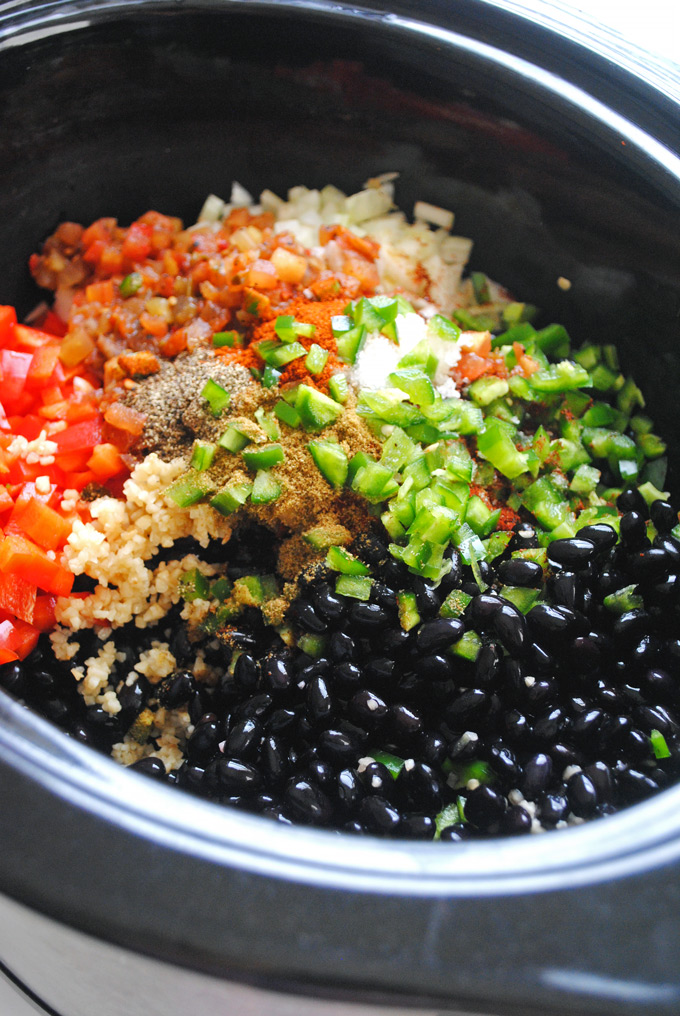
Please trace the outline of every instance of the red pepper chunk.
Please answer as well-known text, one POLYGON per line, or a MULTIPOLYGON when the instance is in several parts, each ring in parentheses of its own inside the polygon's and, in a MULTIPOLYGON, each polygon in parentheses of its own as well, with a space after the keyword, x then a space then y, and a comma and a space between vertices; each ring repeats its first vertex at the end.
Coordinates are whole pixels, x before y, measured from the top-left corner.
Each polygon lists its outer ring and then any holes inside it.
POLYGON ((8 346, 14 339, 14 331, 17 321, 15 308, 10 306, 2 305, 0 308, 0 346, 8 346))
POLYGON ((65 518, 52 508, 33 497, 22 508, 18 507, 12 515, 12 521, 17 524, 22 531, 41 547, 47 550, 55 550, 64 544, 71 530, 71 524, 65 518))
POLYGON ((71 425, 65 430, 59 432, 51 438, 58 446, 58 453, 66 453, 91 449, 102 441, 101 417, 97 416, 88 420, 71 425))
POLYGON ((0 571, 15 575, 36 586, 43 591, 66 597, 71 591, 75 576, 56 561, 47 556, 47 552, 27 538, 17 533, 8 533, 0 544, 0 571))
POLYGON ((15 575, 9 574, 0 574, 0 608, 28 623, 33 623, 34 617, 37 590, 36 586, 15 575))
POLYGON ((7 662, 18 659, 23 659, 30 654, 37 644, 40 633, 35 627, 19 619, 0 621, 0 663, 7 662))

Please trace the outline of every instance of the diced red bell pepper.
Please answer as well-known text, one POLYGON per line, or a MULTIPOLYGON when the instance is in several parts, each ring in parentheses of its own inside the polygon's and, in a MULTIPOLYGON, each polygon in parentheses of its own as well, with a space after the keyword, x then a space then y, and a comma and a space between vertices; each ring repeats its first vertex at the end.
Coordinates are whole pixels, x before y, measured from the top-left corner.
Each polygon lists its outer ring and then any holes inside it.
POLYGON ((0 621, 0 662, 8 662, 15 659, 23 659, 30 654, 37 644, 40 632, 33 626, 19 619, 0 621))
POLYGON ((60 337, 64 336, 67 330, 67 325, 53 310, 49 310, 46 315, 42 323, 43 330, 49 333, 60 337))
POLYGON ((16 324, 14 331, 14 339, 17 345, 25 349, 35 350, 47 344, 54 342, 54 336, 45 331, 21 324, 16 324))
POLYGON ((32 360, 26 378, 26 384, 30 386, 45 386, 54 373, 59 361, 59 345, 53 342, 44 345, 37 349, 33 355, 32 360))
POLYGON ((87 467, 95 473, 101 482, 119 474, 125 469, 124 463, 116 446, 110 443, 103 443, 95 446, 92 455, 87 462, 87 467))
POLYGON ((41 590, 58 595, 67 596, 73 587, 74 575, 48 556, 47 552, 27 538, 15 533, 8 533, 0 544, 0 570, 23 578, 26 582, 35 584, 41 590))
POLYGON ((14 340, 14 331, 17 321, 15 307, 2 305, 0 308, 0 346, 4 347, 10 345, 14 340))
POLYGON ((0 515, 14 508, 14 501, 7 488, 5 485, 0 484, 0 515))
POLYGON ((45 421, 38 416, 33 414, 29 414, 25 416, 19 416, 13 415, 9 420, 10 428, 13 434, 22 436, 31 441, 38 437, 41 432, 46 426, 45 421))
POLYGON ((66 429, 54 435, 53 440, 57 443, 59 452, 64 453, 91 449, 102 441, 102 432, 101 419, 97 417, 86 421, 74 424, 66 429))
POLYGON ((45 594, 41 594, 36 597, 33 619, 33 624, 36 629, 41 632, 47 632, 52 630, 56 624, 56 616, 55 612, 57 596, 45 594))
POLYGON ((3 572, 0 576, 0 608, 5 610, 24 621, 29 623, 33 623, 37 589, 36 586, 15 575, 3 572))
POLYGON ((26 535, 41 547, 47 550, 55 550, 63 545, 71 532, 71 524, 52 508, 33 497, 21 507, 16 506, 11 521, 17 524, 26 535))
POLYGON ((32 354, 19 352, 15 350, 5 348, 0 351, 0 370, 2 374, 2 397, 3 403, 8 412, 17 412, 15 407, 18 399, 23 392, 27 375, 32 359, 32 354))

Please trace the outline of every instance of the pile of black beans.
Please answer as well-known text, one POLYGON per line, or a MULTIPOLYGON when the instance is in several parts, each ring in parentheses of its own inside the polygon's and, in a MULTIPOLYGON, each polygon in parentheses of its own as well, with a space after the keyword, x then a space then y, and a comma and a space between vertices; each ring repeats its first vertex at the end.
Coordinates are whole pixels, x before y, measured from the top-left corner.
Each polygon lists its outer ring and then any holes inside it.
MULTIPOLYGON (((245 613, 228 646, 212 647, 210 661, 224 676, 214 689, 198 685, 189 671, 193 649, 180 625, 173 623, 172 650, 182 668, 153 688, 143 678, 121 692, 122 711, 116 718, 83 704, 68 670, 48 663, 48 650, 40 647, 26 662, 1 668, 0 683, 83 741, 108 752, 147 704, 188 709, 194 726, 181 767, 167 775, 159 759, 145 758, 132 768, 214 801, 258 813, 280 822, 314 825, 360 834, 453 841, 476 837, 519 834, 604 816, 658 792, 680 776, 680 542, 670 534, 678 519, 670 504, 657 500, 650 508, 635 489, 620 496, 621 537, 605 524, 594 524, 550 545, 548 578, 533 560, 510 557, 513 550, 539 546, 532 525, 520 522, 503 557, 480 565, 484 592, 456 551, 450 548, 451 570, 437 588, 407 571, 378 539, 363 538, 354 549, 371 568, 375 580, 367 603, 335 594, 333 573, 321 569, 305 582, 289 616, 299 632, 324 636, 323 653, 315 659, 285 645, 254 608, 245 613), (542 599, 525 615, 497 592, 504 585, 542 588, 542 599), (400 625, 396 596, 400 590, 414 591, 421 621, 407 633, 400 625), (481 635, 482 645, 474 663, 447 651, 468 629, 481 635), (461 617, 445 618, 438 613, 446 596, 456 587, 473 597, 461 617), (640 604, 619 614, 604 606, 605 596, 631 585, 640 604), (650 735, 657 730, 670 754, 657 759, 650 735), (404 761, 397 775, 384 764, 383 753, 404 761), (650 516, 658 535, 650 543, 645 522, 650 516)), ((121 674, 158 632, 120 631, 121 674)))

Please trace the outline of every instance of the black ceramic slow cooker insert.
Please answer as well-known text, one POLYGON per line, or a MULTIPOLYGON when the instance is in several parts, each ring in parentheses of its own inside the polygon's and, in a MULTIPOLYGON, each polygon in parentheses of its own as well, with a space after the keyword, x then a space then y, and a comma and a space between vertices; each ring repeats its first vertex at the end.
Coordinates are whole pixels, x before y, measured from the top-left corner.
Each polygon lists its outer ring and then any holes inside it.
MULTIPOLYGON (((680 313, 680 149, 674 92, 617 61, 606 37, 561 33, 558 20, 528 19, 511 4, 484 0, 356 6, 318 0, 79 1, 70 3, 0 3, 0 300, 27 312, 38 298, 26 267, 28 257, 61 220, 113 215, 127 223, 150 207, 192 221, 209 191, 227 195, 234 178, 253 191, 334 183, 351 193, 369 176, 396 169, 399 205, 408 209, 416 198, 456 210, 456 232, 475 238, 471 267, 486 271, 581 339, 618 343, 626 369, 634 372, 672 452, 677 491, 678 322, 680 313), (560 275, 573 281, 567 292, 555 285, 560 275)), ((672 1014, 680 1011, 680 787, 604 820, 545 836, 456 844, 412 844, 283 827, 158 787, 81 746, 0 691, 0 963, 57 1016, 164 1014, 334 1014, 474 1012, 488 1014, 672 1014)))

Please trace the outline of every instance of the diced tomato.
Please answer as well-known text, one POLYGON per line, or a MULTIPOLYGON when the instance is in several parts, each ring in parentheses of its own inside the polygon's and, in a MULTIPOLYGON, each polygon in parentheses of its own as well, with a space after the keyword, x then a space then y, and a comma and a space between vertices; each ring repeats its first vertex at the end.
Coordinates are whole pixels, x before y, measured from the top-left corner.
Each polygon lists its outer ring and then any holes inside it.
POLYGON ((12 343, 14 339, 14 332, 17 321, 16 312, 14 307, 2 305, 0 308, 0 346, 6 346, 12 343))
POLYGON ((97 417, 86 421, 74 424, 54 435, 53 439, 57 445, 60 453, 64 453, 91 449, 102 440, 101 418, 97 417))
POLYGON ((122 246, 122 252, 123 256, 131 261, 136 262, 145 260, 148 256, 152 248, 151 235, 151 226, 146 223, 134 222, 129 228, 122 246))
POLYGON ((92 283, 86 287, 85 293, 87 302, 97 302, 105 304, 112 303, 114 296, 114 290, 112 282, 109 280, 107 281, 92 283))
POLYGON ((32 496, 22 507, 17 504, 10 520, 17 524, 23 532, 37 544, 47 550, 55 550, 65 542, 71 530, 71 524, 67 521, 55 510, 32 496))
POLYGON ((490 364, 488 359, 473 352, 465 352, 461 356, 455 368, 456 375, 471 381, 475 380, 483 375, 488 371, 490 364))
POLYGON ((17 576, 46 592, 64 596, 69 594, 73 585, 74 575, 48 556, 47 552, 28 539, 14 533, 7 534, 0 544, 0 570, 17 576))
POLYGON ((146 418, 145 414, 139 412, 132 407, 126 406, 119 402, 115 402, 108 406, 104 413, 104 417, 107 423, 118 429, 126 431, 135 436, 141 435, 144 426, 146 418))
POLYGON ((0 607, 20 619, 29 623, 33 622, 37 591, 36 586, 15 575, 0 573, 0 607))

